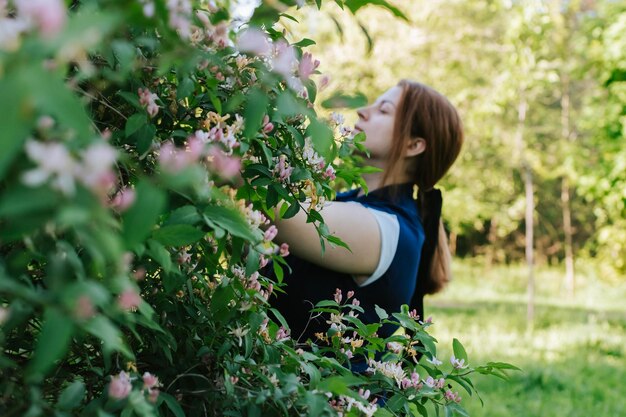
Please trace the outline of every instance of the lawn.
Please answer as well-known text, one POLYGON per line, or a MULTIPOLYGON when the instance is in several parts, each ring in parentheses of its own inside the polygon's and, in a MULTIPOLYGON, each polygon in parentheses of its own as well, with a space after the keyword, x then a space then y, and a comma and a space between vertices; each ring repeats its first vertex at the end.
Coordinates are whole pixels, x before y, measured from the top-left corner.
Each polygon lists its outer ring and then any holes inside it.
POLYGON ((505 361, 522 368, 522 372, 515 372, 508 382, 491 377, 478 377, 475 381, 486 406, 481 406, 480 401, 465 394, 463 402, 472 416, 501 417, 521 416, 528 417, 588 417, 604 416, 611 417, 626 416, 626 279, 607 283, 594 276, 592 269, 581 275, 576 297, 569 299, 561 293, 562 272, 554 267, 536 270, 537 299, 534 325, 528 327, 526 317, 525 270, 521 267, 495 267, 490 270, 470 262, 464 261, 454 264, 455 280, 445 292, 427 299, 426 305, 427 315, 432 315, 435 323, 431 332, 440 342, 440 358, 450 358, 452 338, 458 338, 465 346, 472 364, 476 365, 490 361, 505 361))

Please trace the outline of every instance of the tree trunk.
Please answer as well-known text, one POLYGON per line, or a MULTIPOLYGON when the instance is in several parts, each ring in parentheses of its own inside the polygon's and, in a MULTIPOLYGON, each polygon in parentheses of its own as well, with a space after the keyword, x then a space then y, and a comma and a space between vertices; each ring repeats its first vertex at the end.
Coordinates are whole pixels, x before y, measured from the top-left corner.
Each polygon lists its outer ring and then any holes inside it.
POLYGON ((528 271, 527 294, 527 325, 529 330, 533 330, 534 314, 535 288, 534 283, 534 193, 532 171, 526 160, 524 152, 524 130, 528 105, 522 90, 520 96, 520 101, 518 107, 518 120, 516 132, 516 152, 519 163, 519 168, 524 180, 525 196, 525 252, 528 271))
POLYGON ((497 234, 497 216, 492 216, 490 223, 489 231, 487 237, 488 241, 488 245, 485 256, 485 267, 488 271, 492 268, 494 261, 496 248, 497 234))
MULTIPOLYGON (((569 298, 573 298, 575 290, 575 276, 573 246, 573 231, 571 217, 569 173, 565 172, 561 184, 561 196, 564 239, 565 265, 566 269, 564 280, 564 285, 566 293, 569 298)), ((566 74, 561 76, 562 81, 561 108, 561 116, 562 138, 565 144, 572 140, 570 124, 570 107, 569 78, 566 74)))
POLYGON ((528 297, 527 310, 527 319, 529 328, 532 329, 534 320, 534 302, 535 294, 534 271, 534 191, 532 179, 532 173, 530 167, 525 164, 523 165, 526 202, 525 221, 526 244, 525 251, 526 259, 528 270, 528 276, 527 293, 528 297))

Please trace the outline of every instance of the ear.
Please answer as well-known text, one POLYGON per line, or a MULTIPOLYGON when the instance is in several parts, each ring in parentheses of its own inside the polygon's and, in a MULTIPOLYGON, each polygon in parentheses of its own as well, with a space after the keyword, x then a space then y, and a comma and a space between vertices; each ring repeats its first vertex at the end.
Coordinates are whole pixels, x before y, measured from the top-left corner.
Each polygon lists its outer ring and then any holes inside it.
POLYGON ((422 153, 426 150, 426 141, 422 138, 412 138, 408 141, 405 153, 405 157, 411 157, 416 156, 422 153))

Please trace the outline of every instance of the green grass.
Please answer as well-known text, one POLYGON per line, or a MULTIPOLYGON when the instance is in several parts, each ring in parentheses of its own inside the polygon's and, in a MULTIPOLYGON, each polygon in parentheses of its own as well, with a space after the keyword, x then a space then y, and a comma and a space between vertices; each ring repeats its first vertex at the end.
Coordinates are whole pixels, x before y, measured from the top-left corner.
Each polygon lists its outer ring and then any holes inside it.
POLYGON ((521 267, 498 267, 486 272, 481 266, 466 261, 455 264, 455 280, 445 292, 426 299, 426 315, 432 315, 435 324, 430 331, 439 341, 439 359, 446 360, 450 357, 453 338, 458 338, 465 346, 473 366, 492 361, 505 361, 522 368, 522 372, 512 373, 510 380, 505 381, 492 377, 476 376, 476 385, 485 403, 483 408, 477 398, 464 395, 463 403, 472 416, 501 417, 549 417, 553 416, 584 417, 626 417, 626 278, 623 282, 605 283, 589 274, 580 277, 580 285, 575 298, 569 299, 560 292, 562 272, 555 268, 538 270, 536 274, 537 296, 534 325, 528 327, 526 317, 525 270, 521 267))

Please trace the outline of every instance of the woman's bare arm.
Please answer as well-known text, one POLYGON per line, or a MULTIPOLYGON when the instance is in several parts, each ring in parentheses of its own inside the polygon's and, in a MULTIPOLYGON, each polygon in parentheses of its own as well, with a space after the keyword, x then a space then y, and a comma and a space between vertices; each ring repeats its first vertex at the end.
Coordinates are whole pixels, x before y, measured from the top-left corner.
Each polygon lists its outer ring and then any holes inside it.
POLYGON ((374 272, 379 261, 381 246, 381 238, 378 224, 373 214, 366 208, 358 203, 344 202, 329 202, 320 211, 331 234, 338 237, 350 247, 350 251, 342 247, 333 247, 327 243, 324 255, 322 254, 319 236, 313 223, 306 223, 307 215, 301 211, 292 218, 276 220, 275 224, 279 230, 275 241, 289 244, 290 252, 303 259, 336 271, 356 275, 370 275, 374 272))

